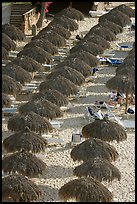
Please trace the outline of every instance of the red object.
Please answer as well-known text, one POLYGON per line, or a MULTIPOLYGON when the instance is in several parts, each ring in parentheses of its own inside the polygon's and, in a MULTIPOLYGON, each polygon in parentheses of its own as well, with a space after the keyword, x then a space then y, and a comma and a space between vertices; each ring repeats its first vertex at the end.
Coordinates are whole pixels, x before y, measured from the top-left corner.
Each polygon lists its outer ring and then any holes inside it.
POLYGON ((49 12, 48 8, 50 5, 51 4, 54 2, 46 2, 46 6, 45 13, 48 13, 49 12))

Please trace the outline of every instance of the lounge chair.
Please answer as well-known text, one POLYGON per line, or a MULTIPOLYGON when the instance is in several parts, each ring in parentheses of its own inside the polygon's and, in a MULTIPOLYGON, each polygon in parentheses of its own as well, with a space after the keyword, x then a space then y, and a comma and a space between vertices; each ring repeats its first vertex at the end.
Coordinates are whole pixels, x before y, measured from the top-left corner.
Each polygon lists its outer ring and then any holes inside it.
POLYGON ((108 62, 112 65, 115 66, 119 65, 123 63, 123 60, 122 60, 115 58, 106 58, 106 62, 108 62))
POLYGON ((74 146, 82 142, 82 134, 78 133, 73 133, 72 136, 71 142, 71 146, 74 146))
POLYGON ((17 113, 18 113, 17 107, 13 107, 9 108, 2 108, 2 111, 3 115, 13 115, 17 113))
POLYGON ((53 127, 54 128, 60 130, 61 128, 62 123, 63 125, 63 121, 51 120, 50 122, 53 127))
POLYGON ((64 140, 64 139, 59 137, 59 135, 49 134, 50 135, 46 134, 43 134, 42 137, 46 139, 48 143, 48 145, 63 145, 64 146, 65 145, 64 140))
POLYGON ((128 130, 133 130, 131 131, 135 130, 135 120, 121 120, 121 122, 123 126, 125 129, 125 130, 130 131, 128 130))
POLYGON ((133 47, 134 46, 125 45, 127 44, 123 45, 120 45, 117 43, 114 44, 118 47, 117 48, 121 49, 119 50, 126 49, 132 49, 133 47))

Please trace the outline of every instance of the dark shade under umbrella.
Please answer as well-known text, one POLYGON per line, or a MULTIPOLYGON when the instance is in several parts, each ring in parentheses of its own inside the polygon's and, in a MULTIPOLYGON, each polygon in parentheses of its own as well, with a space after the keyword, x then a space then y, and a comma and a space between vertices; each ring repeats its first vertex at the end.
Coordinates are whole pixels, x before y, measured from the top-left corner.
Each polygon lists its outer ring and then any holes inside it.
POLYGON ((13 202, 29 202, 37 200, 41 198, 42 196, 42 192, 40 188, 33 182, 25 177, 21 175, 10 175, 3 178, 2 179, 2 199, 6 199, 11 198, 13 199, 13 202))
POLYGON ((67 183, 64 184, 59 190, 59 198, 62 200, 66 201, 74 199, 77 202, 111 202, 113 198, 113 196, 112 194, 102 183, 95 179, 91 177, 92 178, 81 178, 72 180, 67 183))
POLYGON ((111 161, 115 161, 118 157, 119 154, 118 153, 116 149, 111 145, 100 139, 94 138, 86 140, 85 141, 79 144, 73 148, 70 154, 73 161, 77 161, 75 160, 82 161, 86 161, 90 159, 90 158, 94 158, 99 157, 107 160, 111 162, 111 161))
POLYGON ((29 128, 25 128, 25 130, 18 132, 10 136, 3 140, 3 145, 5 149, 8 153, 19 151, 25 150, 23 151, 35 153, 45 152, 45 148, 47 147, 47 140, 44 139, 44 138, 37 134, 29 130, 29 128))
POLYGON ((59 76, 55 78, 50 80, 50 79, 41 83, 39 86, 39 90, 40 92, 43 91, 48 88, 57 90, 63 94, 63 95, 68 96, 77 94, 79 90, 78 89, 76 85, 74 83, 67 79, 62 76, 59 76))
POLYGON ((80 177, 92 177, 100 181, 100 182, 104 181, 108 181, 110 182, 116 179, 117 179, 119 182, 121 178, 121 174, 119 170, 112 164, 108 161, 104 159, 100 158, 96 157, 98 158, 92 158, 87 161, 76 167, 75 168, 73 172, 74 175, 80 177))
POLYGON ((9 52, 2 46, 2 60, 8 60, 9 56, 9 52))
POLYGON ((3 93, 2 94, 2 108, 5 107, 11 107, 12 103, 12 101, 9 96, 3 93))
POLYGON ((17 114, 14 116, 9 118, 7 125, 7 128, 12 131, 22 131, 26 128, 24 127, 29 127, 30 130, 38 133, 41 135, 43 133, 47 133, 52 131, 53 129, 52 125, 50 123, 47 119, 42 117, 39 115, 35 113, 30 111, 31 112, 29 112, 22 114, 17 114))
POLYGON ((15 50, 16 48, 16 44, 9 36, 4 33, 2 33, 2 46, 8 51, 15 50))
POLYGON ((23 176, 27 176, 33 178, 39 177, 41 174, 46 173, 47 167, 47 165, 41 160, 31 153, 23 151, 22 152, 18 152, 4 156, 3 160, 2 161, 2 171, 7 174, 15 174, 15 173, 23 175, 23 176))

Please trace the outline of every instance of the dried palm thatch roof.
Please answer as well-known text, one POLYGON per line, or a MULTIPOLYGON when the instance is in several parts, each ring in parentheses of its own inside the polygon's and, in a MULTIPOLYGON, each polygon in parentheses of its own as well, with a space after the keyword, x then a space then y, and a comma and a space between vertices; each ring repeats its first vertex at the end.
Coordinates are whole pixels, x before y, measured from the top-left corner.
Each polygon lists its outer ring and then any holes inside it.
POLYGON ((114 180, 114 179, 118 179, 119 182, 121 178, 121 174, 117 167, 116 167, 108 161, 102 158, 96 157, 97 158, 92 158, 78 166, 73 170, 73 174, 76 176, 81 177, 93 177, 95 179, 99 180, 100 182, 104 181, 108 181, 110 182, 114 180))
POLYGON ((70 18, 70 19, 74 19, 75 20, 80 21, 84 20, 84 14, 78 10, 69 6, 70 7, 68 7, 64 9, 63 9, 55 15, 55 19, 57 17, 61 17, 63 15, 70 18))
POLYGON ((71 32, 60 25, 58 24, 55 25, 54 23, 53 25, 49 23, 48 26, 47 26, 40 31, 39 34, 42 33, 44 33, 50 30, 53 30, 54 31, 61 36, 66 39, 69 39, 71 35, 71 32))
POLYGON ((67 97, 60 92, 54 89, 50 89, 46 88, 48 89, 42 91, 42 92, 37 93, 33 93, 32 98, 32 100, 37 100, 41 98, 42 98, 46 99, 54 104, 55 104, 60 107, 63 106, 68 105, 69 102, 67 97))
POLYGON ((3 74, 2 75, 2 89, 3 93, 7 94, 14 95, 14 96, 22 90, 22 85, 14 79, 7 75, 3 74))
POLYGON ((25 35, 20 29, 15 26, 10 24, 11 25, 7 24, 4 24, 6 25, 2 25, 2 32, 9 36, 12 40, 19 41, 25 41, 26 40, 26 36, 25 35))
POLYGON ((25 70, 21 67, 17 65, 12 63, 12 61, 8 63, 7 63, 5 67, 2 68, 2 73, 7 75, 13 78, 17 81, 24 85, 26 83, 31 83, 29 82, 33 79, 32 78, 31 74, 27 71, 25 70))
POLYGON ((56 34, 55 30, 51 30, 51 29, 42 33, 38 33, 37 35, 32 38, 32 40, 39 39, 47 40, 49 41, 57 47, 64 47, 66 44, 66 39, 57 33, 56 34))
POLYGON ((119 25, 113 22, 107 20, 99 23, 100 24, 104 27, 108 29, 114 33, 116 35, 123 32, 123 28, 119 25))
POLYGON ((16 58, 12 60, 12 63, 17 65, 21 67, 25 70, 29 72, 44 71, 44 67, 42 65, 32 58, 24 55, 25 56, 21 55, 23 56, 17 57, 16 58))
POLYGON ((9 176, 2 178, 2 199, 6 199, 10 197, 11 199, 12 197, 13 201, 20 202, 29 202, 37 200, 41 198, 42 196, 42 192, 40 188, 33 182, 25 177, 21 175, 9 175, 9 176))
POLYGON ((8 95, 3 93, 2 91, 2 108, 5 107, 11 107, 12 103, 12 101, 8 95))
POLYGON ((15 50, 16 48, 16 44, 9 36, 4 33, 2 33, 2 46, 8 51, 15 50))
POLYGON ((131 18, 131 17, 135 17, 135 10, 125 4, 120 4, 122 5, 117 6, 111 10, 117 11, 117 10, 122 12, 131 18))
POLYGON ((17 57, 21 57, 23 55, 30 57, 37 61, 37 62, 42 63, 51 64, 53 60, 52 57, 53 56, 49 53, 45 51, 41 48, 36 46, 32 47, 25 48, 17 54, 17 57))
POLYGON ((82 134, 84 138, 97 138, 102 140, 107 141, 109 142, 114 140, 118 142, 122 141, 127 139, 127 134, 123 126, 122 126, 114 121, 107 119, 104 119, 100 120, 96 120, 92 123, 85 125, 82 129, 82 134))
POLYGON ((25 129, 25 127, 29 127, 30 130, 40 134, 41 135, 43 133, 47 133, 52 131, 53 129, 53 128, 48 119, 44 118, 37 114, 31 111, 28 112, 23 114, 17 114, 14 116, 9 118, 7 125, 7 128, 12 131, 20 131, 25 129))
POLYGON ((86 42, 88 41, 81 42, 80 40, 80 43, 70 49, 70 54, 75 53, 73 52, 79 51, 79 52, 83 50, 88 52, 91 53, 91 54, 97 56, 95 55, 103 54, 103 49, 100 45, 93 42, 86 42))
POLYGON ((2 45, 2 60, 7 60, 9 57, 9 53, 2 45))
POLYGON ((66 59, 62 62, 55 66, 54 65, 54 69, 57 69, 61 67, 68 66, 80 72, 85 77, 87 77, 91 75, 91 67, 85 62, 79 58, 69 58, 71 59, 66 59))
POLYGON ((78 50, 77 52, 75 52, 72 54, 71 54, 65 58, 67 59, 74 58, 78 58, 83 60, 85 62, 91 67, 98 66, 100 63, 99 59, 97 57, 86 51, 81 51, 79 52, 78 50))
POLYGON ((129 25, 131 25, 131 19, 126 15, 122 12, 117 10, 118 11, 112 10, 114 11, 111 11, 99 17, 99 24, 101 21, 105 21, 108 20, 113 22, 121 26, 122 27, 129 25))
POLYGON ((24 50, 26 48, 32 47, 33 48, 35 46, 39 47, 46 51, 52 55, 59 53, 58 52, 58 48, 53 44, 49 41, 43 38, 38 39, 38 38, 34 40, 32 40, 27 44, 24 46, 24 50))
POLYGON ((43 174, 46 170, 47 169, 47 165, 41 160, 31 153, 23 151, 19 152, 18 152, 8 155, 5 156, 2 161, 2 170, 4 173, 13 174, 17 173, 23 175, 23 176, 27 176, 32 178, 35 177, 39 177, 39 175, 43 174))
POLYGON ((41 116, 45 117, 52 120, 53 118, 62 117, 63 115, 63 113, 58 106, 45 99, 42 98, 38 100, 30 101, 24 104, 19 107, 19 113, 26 113, 30 111, 32 111, 40 115, 41 116))
POLYGON ((25 130, 17 132, 16 133, 11 135, 5 139, 3 141, 3 145, 5 149, 8 153, 19 151, 25 150, 23 151, 35 153, 44 152, 46 147, 47 147, 47 140, 44 139, 44 138, 37 134, 29 130, 30 129, 26 127, 25 130))
POLYGON ((39 85, 39 90, 42 91, 43 91, 48 88, 57 90, 58 91, 62 93, 63 95, 68 96, 77 94, 79 90, 78 89, 76 85, 74 83, 67 79, 62 76, 59 76, 55 78, 50 80, 50 79, 43 82, 39 85))
POLYGON ((133 48, 129 51, 128 55, 133 54, 135 55, 135 41, 133 44, 133 48))
POLYGON ((64 184, 59 190, 59 198, 62 200, 67 201, 73 199, 77 201, 75 202, 111 202, 113 198, 113 196, 112 194, 102 183, 95 179, 91 177, 92 178, 84 178, 76 179, 72 180, 67 183, 64 184))
POLYGON ((77 85, 82 85, 85 81, 85 77, 78 71, 68 66, 63 66, 65 67, 60 67, 60 68, 53 70, 49 75, 48 74, 46 78, 49 79, 53 79, 57 77, 58 76, 62 76, 68 79, 72 82, 77 85))
POLYGON ((54 18, 50 24, 54 25, 58 24, 67 29, 69 29, 67 30, 74 32, 72 31, 78 30, 79 26, 78 23, 77 23, 72 19, 70 19, 70 18, 63 15, 60 16, 55 18, 54 18))
POLYGON ((118 157, 119 155, 116 149, 111 145, 100 139, 94 138, 86 140, 85 141, 79 144, 73 148, 70 154, 73 161, 77 161, 75 160, 82 161, 86 161, 90 159, 91 158, 95 158, 97 157, 105 159, 111 162, 111 161, 115 161, 118 157))
POLYGON ((124 66, 119 68, 120 67, 117 67, 116 72, 116 76, 119 75, 117 76, 122 75, 132 75, 134 78, 135 74, 135 66, 129 65, 124 64, 124 66))
POLYGON ((135 69, 135 51, 134 53, 130 53, 123 61, 124 62, 117 67, 133 66, 135 69))

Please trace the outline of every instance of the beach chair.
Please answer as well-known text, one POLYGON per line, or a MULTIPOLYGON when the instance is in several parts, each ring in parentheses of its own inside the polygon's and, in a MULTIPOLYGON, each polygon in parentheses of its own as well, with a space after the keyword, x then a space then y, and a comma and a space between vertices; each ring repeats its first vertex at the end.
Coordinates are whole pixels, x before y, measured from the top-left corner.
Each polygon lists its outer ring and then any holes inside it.
POLYGON ((9 108, 2 108, 2 112, 3 116, 5 116, 8 115, 6 116, 11 115, 12 116, 13 115, 17 113, 18 113, 18 111, 17 107, 13 107, 9 108))
POLYGON ((121 120, 122 125, 125 129, 127 131, 135 131, 135 120, 121 120))
POLYGON ((125 45, 127 44, 123 45, 120 45, 117 43, 114 44, 118 47, 116 48, 119 48, 119 50, 126 49, 132 49, 133 47, 134 46, 125 45))
POLYGON ((82 141, 82 134, 78 133, 73 133, 72 136, 71 142, 71 146, 74 146, 81 143, 82 141))
POLYGON ((115 66, 119 65, 123 63, 123 60, 115 58, 106 58, 106 62, 108 62, 112 65, 115 66))
POLYGON ((42 137, 47 140, 49 146, 53 145, 57 145, 55 146, 60 145, 64 146, 64 144, 65 146, 64 139, 59 137, 59 135, 54 134, 56 135, 52 134, 43 134, 42 137))
POLYGON ((63 121, 52 120, 50 121, 49 119, 49 121, 53 127, 54 128, 60 130, 61 128, 62 123, 63 125, 63 121))

